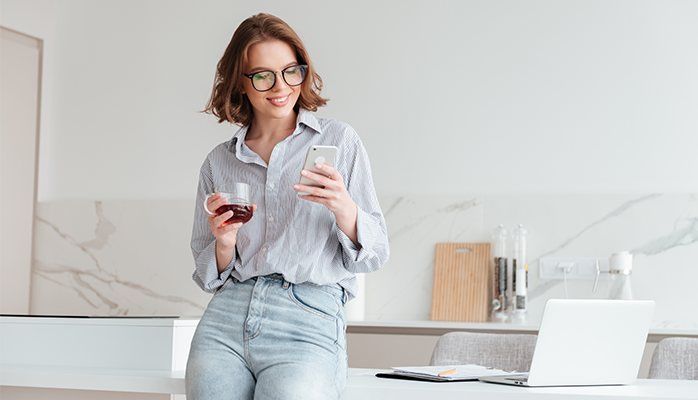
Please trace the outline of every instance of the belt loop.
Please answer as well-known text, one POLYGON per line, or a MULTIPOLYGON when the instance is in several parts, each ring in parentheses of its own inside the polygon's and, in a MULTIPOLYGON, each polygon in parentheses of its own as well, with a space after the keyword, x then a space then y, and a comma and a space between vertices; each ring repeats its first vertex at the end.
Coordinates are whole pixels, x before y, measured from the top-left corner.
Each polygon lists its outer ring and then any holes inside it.
POLYGON ((342 287, 343 295, 343 305, 347 306, 346 305, 346 304, 348 301, 348 293, 346 289, 342 287))
POLYGON ((284 279, 283 282, 283 287, 284 289, 288 289, 290 285, 290 283, 288 281, 284 279))

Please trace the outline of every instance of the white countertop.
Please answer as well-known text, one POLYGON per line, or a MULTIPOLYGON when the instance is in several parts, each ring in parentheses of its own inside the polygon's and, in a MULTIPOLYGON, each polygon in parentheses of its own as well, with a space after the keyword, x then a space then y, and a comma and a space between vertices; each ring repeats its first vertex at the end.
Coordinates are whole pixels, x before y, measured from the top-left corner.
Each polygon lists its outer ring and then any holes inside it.
POLYGON ((196 326, 199 321, 199 317, 158 316, 140 316, 136 317, 130 316, 75 316, 29 315, 25 316, 15 315, 10 316, 4 315, 0 317, 1 324, 13 324, 17 323, 26 324, 44 324, 49 323, 54 324, 77 325, 115 326, 138 326, 161 327, 183 326, 187 327, 196 326))
POLYGON ((486 322, 467 322, 445 321, 417 320, 375 320, 353 321, 349 320, 347 324, 352 327, 380 327, 403 328, 451 329, 456 328, 461 329, 502 330, 504 331, 511 330, 538 331, 539 324, 520 324, 508 323, 486 322))
MULTIPOLYGON (((347 321, 348 333, 369 333, 431 335, 439 335, 451 331, 501 332, 512 333, 524 333, 537 334, 540 324, 526 324, 491 322, 465 322, 418 320, 366 320, 362 321, 347 321)), ((657 339, 669 336, 675 336, 698 337, 698 327, 674 327, 652 326, 649 331, 649 335, 657 339)))
MULTIPOLYGON (((350 320, 346 323, 350 332, 360 332, 379 329, 398 330, 416 330, 436 332, 440 330, 459 330, 517 332, 523 332, 538 333, 539 323, 526 323, 522 324, 506 322, 467 322, 445 321, 417 320, 350 320)), ((114 317, 110 316, 100 317, 41 316, 1 316, 0 321, 4 323, 43 324, 49 321, 53 324, 120 326, 146 326, 179 327, 195 327, 199 321, 199 317, 114 317)), ((680 336, 698 336, 698 326, 682 327, 668 327, 656 325, 650 328, 650 334, 657 335, 680 336)))

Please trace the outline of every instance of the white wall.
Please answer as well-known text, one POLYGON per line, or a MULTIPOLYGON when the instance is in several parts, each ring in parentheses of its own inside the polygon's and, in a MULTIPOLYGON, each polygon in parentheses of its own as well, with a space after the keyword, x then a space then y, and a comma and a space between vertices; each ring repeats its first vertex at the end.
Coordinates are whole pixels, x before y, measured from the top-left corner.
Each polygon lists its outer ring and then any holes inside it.
POLYGON ((264 10, 286 19, 305 40, 325 82, 325 95, 332 99, 320 115, 345 120, 357 129, 371 154, 378 194, 606 193, 695 192, 698 186, 691 160, 698 143, 698 74, 698 23, 698 3, 691 1, 435 1, 431 2, 365 1, 346 3, 314 1, 294 2, 186 1, 2 0, 2 25, 46 39, 51 78, 42 133, 39 199, 43 201, 70 199, 192 199, 199 166, 209 149, 233 135, 234 127, 217 125, 211 116, 200 114, 211 88, 215 66, 236 27, 245 17, 264 10), (32 19, 27 19, 25 11, 36 9, 32 19))

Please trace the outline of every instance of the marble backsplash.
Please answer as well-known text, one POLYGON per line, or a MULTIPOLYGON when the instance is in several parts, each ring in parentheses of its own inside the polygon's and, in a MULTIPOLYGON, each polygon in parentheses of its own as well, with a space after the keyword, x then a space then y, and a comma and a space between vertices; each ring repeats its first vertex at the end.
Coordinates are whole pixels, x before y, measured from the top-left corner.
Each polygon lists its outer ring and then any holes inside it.
POLYGON ((194 268, 189 244, 194 206, 192 201, 66 201, 37 204, 34 232, 34 252, 30 308, 32 314, 108 315, 202 315, 210 296, 196 286, 190 278, 194 268))
MULTIPOLYGON (((698 329, 698 315, 692 307, 695 284, 698 280, 698 196, 693 194, 665 194, 661 195, 568 195, 385 197, 380 199, 388 226, 391 246, 391 258, 381 270, 366 276, 364 315, 367 320, 429 320, 433 280, 435 244, 439 242, 490 242, 492 229, 501 224, 510 229, 521 223, 528 230, 527 255, 529 266, 529 322, 538 323, 545 301, 550 298, 604 298, 609 280, 601 280, 595 294, 590 280, 567 281, 566 286, 562 280, 542 280, 537 276, 540 257, 607 257, 614 252, 629 250, 634 254, 632 280, 635 297, 656 300, 654 327, 698 329)), ((38 203, 37 208, 30 307, 33 314, 90 315, 201 315, 210 297, 198 289, 191 279, 193 264, 189 243, 194 201, 134 200, 130 201, 73 201, 38 203)))

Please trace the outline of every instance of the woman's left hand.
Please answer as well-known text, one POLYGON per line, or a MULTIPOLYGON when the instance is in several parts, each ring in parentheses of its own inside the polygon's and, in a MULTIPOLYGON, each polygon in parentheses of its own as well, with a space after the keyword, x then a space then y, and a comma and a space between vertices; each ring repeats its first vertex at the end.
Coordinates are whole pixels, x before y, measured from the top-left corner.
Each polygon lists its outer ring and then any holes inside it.
POLYGON ((358 245, 356 233, 357 209, 356 205, 350 196, 347 190, 342 176, 335 168, 325 164, 316 164, 315 167, 319 170, 329 174, 326 176, 303 169, 301 175, 325 187, 324 188, 299 184, 294 185, 295 190, 311 194, 309 195, 300 195, 301 198, 317 203, 323 204, 334 214, 338 226, 354 243, 358 245))

